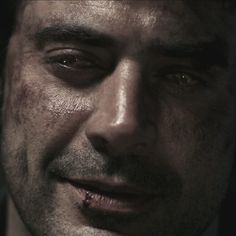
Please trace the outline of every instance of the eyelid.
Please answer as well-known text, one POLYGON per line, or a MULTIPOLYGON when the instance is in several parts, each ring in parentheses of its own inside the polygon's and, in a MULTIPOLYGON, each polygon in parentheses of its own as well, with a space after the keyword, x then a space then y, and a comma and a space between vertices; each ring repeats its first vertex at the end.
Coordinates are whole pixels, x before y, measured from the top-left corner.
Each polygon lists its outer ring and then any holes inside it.
POLYGON ((194 71, 195 69, 194 67, 186 65, 168 65, 170 66, 166 66, 162 68, 159 69, 160 73, 164 73, 171 72, 169 73, 180 72, 184 72, 188 73, 186 72, 192 73, 190 72, 195 73, 197 74, 198 73, 194 71))
POLYGON ((155 73, 153 73, 150 79, 150 84, 153 84, 154 88, 155 86, 156 85, 161 86, 161 84, 167 88, 170 88, 172 92, 171 93, 177 89, 179 91, 191 92, 196 91, 201 88, 204 89, 202 88, 210 89, 212 86, 211 80, 211 76, 206 72, 198 71, 197 69, 190 65, 178 65, 174 64, 172 65, 168 65, 158 69, 155 73), (175 81, 174 76, 178 74, 183 74, 187 75, 191 77, 193 83, 191 84, 184 84, 184 82, 181 86, 178 82, 181 82, 181 79, 176 77, 175 81), (170 75, 173 75, 173 79, 167 77, 170 75))
POLYGON ((67 47, 58 47, 56 48, 50 49, 45 51, 46 54, 49 54, 58 52, 58 54, 65 55, 70 53, 71 54, 81 54, 86 55, 97 58, 98 59, 96 55, 94 55, 94 54, 82 49, 67 47))
MULTIPOLYGON (((51 63, 56 62, 57 58, 58 60, 68 57, 73 56, 78 58, 78 60, 90 62, 90 64, 98 67, 102 68, 102 64, 97 56, 95 55, 83 50, 74 49, 70 48, 56 48, 49 50, 48 49, 45 57, 46 62, 51 63)), ((59 62, 58 64, 60 64, 59 62)))
POLYGON ((95 84, 102 79, 107 71, 103 64, 103 60, 96 56, 86 51, 72 48, 58 48, 58 47, 46 51, 43 60, 46 68, 55 78, 59 78, 67 84, 74 87, 86 87, 91 86, 95 84))
POLYGON ((209 74, 206 72, 201 72, 203 71, 198 72, 194 67, 182 65, 173 65, 175 66, 170 66, 160 69, 158 73, 157 74, 161 76, 169 74, 179 74, 177 73, 191 75, 193 77, 202 82, 207 82, 207 77, 209 77, 209 74))

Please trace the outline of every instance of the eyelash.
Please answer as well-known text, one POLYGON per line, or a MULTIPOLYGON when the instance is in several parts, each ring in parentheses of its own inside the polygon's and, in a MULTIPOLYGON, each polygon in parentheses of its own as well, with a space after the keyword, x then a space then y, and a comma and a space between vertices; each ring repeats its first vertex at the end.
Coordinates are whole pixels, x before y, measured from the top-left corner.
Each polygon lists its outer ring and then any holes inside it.
POLYGON ((192 94, 197 91, 202 91, 207 88, 209 87, 208 79, 206 74, 202 73, 202 74, 195 72, 193 68, 191 68, 183 66, 168 66, 168 67, 158 72, 151 75, 150 84, 150 88, 153 92, 154 94, 159 93, 162 91, 166 91, 171 94, 181 96, 181 95, 192 94))
POLYGON ((65 50, 59 51, 61 50, 56 50, 48 53, 47 57, 46 62, 50 64, 55 64, 69 70, 70 69, 72 70, 90 68, 95 67, 99 67, 98 63, 96 59, 92 59, 92 55, 87 55, 89 54, 82 51, 74 50, 75 51, 69 50, 65 50), (70 64, 74 64, 75 62, 75 65, 74 66, 70 64))
POLYGON ((103 66, 103 64, 96 55, 90 53, 82 50, 72 49, 67 49, 56 49, 47 51, 44 60, 48 69, 52 74, 66 82, 74 86, 87 86, 92 84, 99 80, 105 72, 107 70, 103 66))
POLYGON ((197 76, 192 73, 188 72, 177 71, 175 72, 168 73, 164 75, 163 76, 163 77, 166 81, 171 83, 175 83, 180 86, 186 86, 186 87, 199 85, 202 84, 202 85, 204 84, 203 80, 199 77, 197 76))

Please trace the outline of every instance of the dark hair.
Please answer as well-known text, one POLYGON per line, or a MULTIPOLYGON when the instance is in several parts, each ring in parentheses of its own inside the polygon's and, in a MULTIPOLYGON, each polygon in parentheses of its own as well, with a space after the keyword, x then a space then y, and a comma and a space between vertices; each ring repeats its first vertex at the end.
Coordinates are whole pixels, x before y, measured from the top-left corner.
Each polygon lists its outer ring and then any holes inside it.
POLYGON ((0 68, 2 71, 4 64, 6 51, 9 40, 10 37, 14 29, 15 25, 16 18, 17 12, 18 7, 22 0, 3 0, 3 4, 1 5, 0 12, 1 36, 0 34, 0 62, 1 68, 0 68))

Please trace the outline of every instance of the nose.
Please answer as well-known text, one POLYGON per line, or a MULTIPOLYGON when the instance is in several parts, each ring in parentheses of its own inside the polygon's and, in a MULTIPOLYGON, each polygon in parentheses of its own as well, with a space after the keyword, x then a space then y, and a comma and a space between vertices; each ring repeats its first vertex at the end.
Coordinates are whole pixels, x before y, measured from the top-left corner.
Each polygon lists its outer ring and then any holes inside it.
POLYGON ((145 150, 151 141, 150 128, 145 122, 145 118, 143 106, 144 106, 142 96, 142 71, 138 63, 130 59, 125 59, 120 62, 114 71, 103 83, 98 93, 97 98, 96 108, 87 123, 86 132, 87 137, 96 150, 103 152, 113 152, 117 155, 139 153, 145 150))

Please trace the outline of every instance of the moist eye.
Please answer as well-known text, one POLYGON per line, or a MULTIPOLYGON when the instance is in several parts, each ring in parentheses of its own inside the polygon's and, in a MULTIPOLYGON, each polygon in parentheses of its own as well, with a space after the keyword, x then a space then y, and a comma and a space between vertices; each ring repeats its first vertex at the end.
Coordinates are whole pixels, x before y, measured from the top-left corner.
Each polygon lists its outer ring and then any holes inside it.
POLYGON ((75 87, 85 87, 91 86, 95 84, 101 80, 104 76, 106 72, 102 67, 99 58, 90 53, 86 53, 86 51, 77 50, 73 49, 55 49, 47 52, 44 59, 45 67, 54 77, 64 81, 67 85, 75 87))
POLYGON ((172 66, 161 69, 150 76, 149 85, 150 90, 154 96, 159 96, 159 94, 168 94, 172 96, 179 97, 179 98, 189 96, 206 93, 205 92, 211 88, 209 82, 209 77, 206 73, 202 72, 202 73, 195 71, 193 68, 176 66, 172 66))
POLYGON ((187 86, 187 87, 199 85, 197 84, 201 83, 201 80, 195 76, 188 73, 180 72, 176 72, 178 73, 171 73, 164 76, 164 79, 168 81, 167 82, 173 83, 179 86, 187 86))
POLYGON ((84 57, 80 55, 56 55, 58 56, 53 56, 48 59, 48 62, 52 64, 55 64, 62 67, 70 69, 75 69, 73 70, 84 68, 90 68, 94 66, 94 67, 98 66, 96 64, 87 58, 84 57))
POLYGON ((87 51, 73 48, 56 48, 46 51, 45 55, 45 59, 46 63, 53 66, 60 67, 61 69, 70 70, 90 69, 95 68, 101 67, 101 62, 100 62, 98 57, 95 55, 87 51))

